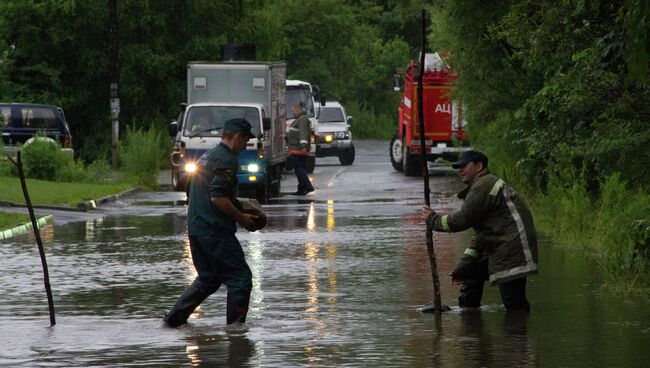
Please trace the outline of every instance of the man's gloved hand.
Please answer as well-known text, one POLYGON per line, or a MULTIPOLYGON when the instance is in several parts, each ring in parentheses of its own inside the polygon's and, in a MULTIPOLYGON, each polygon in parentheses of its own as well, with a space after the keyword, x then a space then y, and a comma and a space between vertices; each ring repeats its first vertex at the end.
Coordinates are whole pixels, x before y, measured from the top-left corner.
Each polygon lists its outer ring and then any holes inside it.
POLYGON ((453 286, 461 285, 463 282, 463 280, 462 280, 452 272, 452 273, 449 274, 450 280, 450 284, 453 286))
POLYGON ((439 216, 431 207, 424 205, 421 211, 421 219, 430 224, 439 216))

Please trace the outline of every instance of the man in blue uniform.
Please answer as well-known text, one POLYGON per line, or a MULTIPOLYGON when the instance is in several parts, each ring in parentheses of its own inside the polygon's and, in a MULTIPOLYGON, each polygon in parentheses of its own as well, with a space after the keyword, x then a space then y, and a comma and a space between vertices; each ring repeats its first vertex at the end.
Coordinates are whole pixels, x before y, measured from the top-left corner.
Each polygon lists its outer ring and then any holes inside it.
POLYGON ((223 128, 222 141, 214 148, 203 154, 197 163, 197 171, 190 184, 188 200, 188 232, 193 262, 198 275, 191 285, 184 291, 170 311, 164 316, 164 322, 171 327, 176 327, 185 323, 196 307, 211 294, 218 290, 222 283, 227 286, 227 323, 244 323, 247 314, 252 283, 252 275, 241 246, 235 235, 237 222, 249 231, 256 230, 254 221, 257 217, 238 210, 239 204, 236 198, 238 188, 237 173, 239 166, 237 157, 248 141, 253 136, 250 123, 244 119, 239 118, 226 121, 223 128))

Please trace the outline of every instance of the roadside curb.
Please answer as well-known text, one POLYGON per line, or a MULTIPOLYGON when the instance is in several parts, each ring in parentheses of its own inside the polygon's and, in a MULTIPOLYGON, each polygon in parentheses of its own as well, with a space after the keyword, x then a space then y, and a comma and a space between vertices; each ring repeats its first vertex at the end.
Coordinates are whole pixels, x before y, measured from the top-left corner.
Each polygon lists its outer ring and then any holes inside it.
MULTIPOLYGON (((36 209, 44 209, 79 212, 86 212, 95 208, 99 205, 115 201, 119 199, 137 192, 142 191, 138 186, 121 192, 96 199, 89 200, 79 203, 75 207, 64 205, 33 205, 32 207, 36 209)), ((25 204, 6 201, 0 201, 0 206, 11 207, 18 207, 27 208, 25 204)))
POLYGON ((135 187, 116 194, 110 195, 96 199, 85 201, 81 203, 77 204, 76 209, 72 210, 79 210, 85 212, 97 208, 98 205, 104 204, 115 201, 126 196, 139 192, 141 188, 135 187))
MULTIPOLYGON (((4 240, 20 235, 24 234, 32 230, 33 228, 31 221, 30 222, 19 225, 12 228, 0 231, 0 240, 4 240)), ((38 218, 36 221, 37 227, 40 229, 46 226, 53 224, 54 215, 48 215, 38 218)))

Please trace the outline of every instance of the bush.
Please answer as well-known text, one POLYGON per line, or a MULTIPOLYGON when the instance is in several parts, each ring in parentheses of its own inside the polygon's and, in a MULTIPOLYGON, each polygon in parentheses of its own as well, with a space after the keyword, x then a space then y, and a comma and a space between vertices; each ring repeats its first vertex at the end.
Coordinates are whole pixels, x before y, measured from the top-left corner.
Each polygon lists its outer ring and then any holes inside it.
MULTIPOLYGON (((375 112, 374 108, 354 102, 345 104, 346 113, 354 118, 350 124, 353 139, 390 139, 397 127, 397 118, 387 114, 383 114, 375 112)), ((395 111, 397 111, 397 102, 395 105, 395 111)))
POLYGON ((165 152, 162 147, 162 140, 161 133, 157 131, 152 126, 147 130, 128 128, 125 137, 120 143, 119 150, 119 156, 121 169, 124 173, 138 184, 149 188, 153 188, 157 187, 157 178, 161 163, 165 152))
POLYGON ((0 176, 14 177, 18 176, 16 166, 8 160, 3 157, 0 161, 0 176))
POLYGON ((71 160, 61 152, 59 144, 41 137, 37 135, 32 142, 23 146, 21 150, 24 174, 29 178, 53 181, 57 179, 60 174, 62 168, 71 160))

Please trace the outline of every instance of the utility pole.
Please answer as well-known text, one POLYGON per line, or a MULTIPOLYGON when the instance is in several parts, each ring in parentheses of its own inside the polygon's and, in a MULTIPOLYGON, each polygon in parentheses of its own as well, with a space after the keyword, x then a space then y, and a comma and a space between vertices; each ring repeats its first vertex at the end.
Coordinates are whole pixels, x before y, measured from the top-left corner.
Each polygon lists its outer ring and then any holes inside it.
POLYGON ((111 155, 112 169, 116 170, 118 167, 118 161, 117 148, 119 140, 119 114, 120 110, 119 89, 119 79, 120 75, 119 64, 119 46, 118 29, 117 6, 117 0, 108 0, 109 30, 109 62, 110 84, 110 103, 111 125, 111 155))

